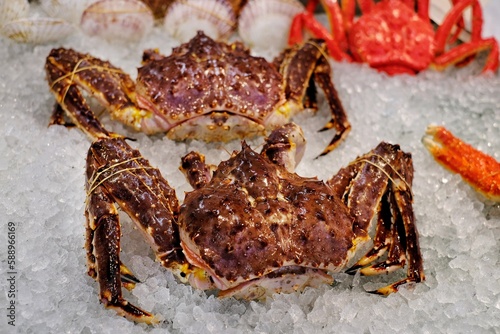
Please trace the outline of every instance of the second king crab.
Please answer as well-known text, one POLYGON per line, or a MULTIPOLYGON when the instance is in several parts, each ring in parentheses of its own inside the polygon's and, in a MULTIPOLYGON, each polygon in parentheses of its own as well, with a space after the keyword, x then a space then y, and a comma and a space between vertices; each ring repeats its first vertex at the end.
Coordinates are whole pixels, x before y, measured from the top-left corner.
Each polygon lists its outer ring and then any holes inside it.
POLYGON ((324 39, 331 56, 335 59, 368 63, 372 67, 392 75, 405 73, 414 74, 431 67, 438 69, 443 69, 451 65, 462 66, 469 63, 475 55, 483 51, 489 52, 482 72, 497 71, 499 64, 499 55, 498 44, 495 38, 482 38, 483 17, 479 0, 451 0, 453 6, 435 32, 429 16, 429 0, 381 0, 377 2, 373 0, 309 0, 306 11, 295 16, 290 33, 289 44, 302 43, 304 29, 316 37, 324 39), (470 7, 472 15, 470 40, 455 46, 458 35, 464 28, 463 12, 470 7), (321 1, 331 25, 331 32, 321 25, 313 15, 316 7, 321 1), (354 17, 356 2, 360 7, 362 14, 356 21, 354 17))

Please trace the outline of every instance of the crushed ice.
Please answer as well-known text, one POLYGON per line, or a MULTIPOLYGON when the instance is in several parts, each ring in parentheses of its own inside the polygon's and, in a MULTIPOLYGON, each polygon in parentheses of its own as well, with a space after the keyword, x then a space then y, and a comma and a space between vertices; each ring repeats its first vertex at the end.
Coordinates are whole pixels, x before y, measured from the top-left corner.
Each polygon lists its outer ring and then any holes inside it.
MULTIPOLYGON (((500 160, 500 76, 475 76, 481 66, 476 62, 463 69, 437 73, 429 70, 417 76, 390 78, 358 64, 333 64, 334 80, 352 124, 352 130, 345 143, 326 157, 315 159, 332 137, 330 132, 317 133, 329 117, 324 108, 315 115, 299 115, 297 120, 304 128, 309 144, 298 174, 326 179, 358 155, 368 151, 382 140, 400 144, 405 151, 412 152, 415 167, 414 194, 416 214, 427 279, 425 283, 402 288, 400 292, 384 298, 366 293, 365 289, 388 282, 389 277, 368 278, 338 274, 335 286, 307 290, 301 294, 279 295, 265 302, 248 302, 231 299, 222 300, 177 282, 172 275, 152 260, 152 253, 124 215, 123 260, 142 282, 130 293, 125 293, 128 299, 165 319, 157 328, 132 323, 103 308, 97 297, 97 284, 86 274, 84 244, 84 163, 89 141, 80 131, 47 126, 54 102, 44 78, 44 59, 54 45, 36 46, 19 45, 4 39, 0 41, 0 114, 1 144, 0 175, 2 226, 9 221, 19 222, 17 268, 18 272, 17 327, 19 333, 113 333, 118 329, 126 333, 238 333, 259 332, 263 333, 396 332, 495 332, 500 326, 500 212, 498 204, 485 202, 458 177, 450 174, 435 163, 419 141, 429 123, 443 124, 469 142, 500 160)), ((178 169, 179 158, 193 148, 206 153, 209 163, 216 163, 240 146, 238 142, 207 145, 201 142, 175 143, 161 136, 151 137, 134 133, 104 116, 105 125, 112 130, 137 139, 133 144, 155 165, 159 167, 180 196, 190 190, 178 169)), ((105 58, 134 75, 144 48, 157 47, 167 55, 175 44, 155 31, 149 38, 134 46, 115 45, 79 35, 63 44, 105 58)), ((6 258, 6 231, 4 226, 0 236, 2 267, 6 258)), ((2 315, 0 333, 9 329, 2 315)), ((2 273, 0 286, 5 292, 7 283, 2 273)), ((6 295, 1 293, 0 299, 3 310, 6 295)), ((253 140, 256 147, 262 140, 253 140)))

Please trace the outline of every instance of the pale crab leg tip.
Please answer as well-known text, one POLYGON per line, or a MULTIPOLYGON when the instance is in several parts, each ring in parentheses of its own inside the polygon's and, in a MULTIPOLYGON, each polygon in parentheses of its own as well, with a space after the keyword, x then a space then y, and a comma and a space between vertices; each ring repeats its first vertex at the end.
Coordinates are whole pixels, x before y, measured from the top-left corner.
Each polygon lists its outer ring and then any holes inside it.
POLYGON ((386 286, 378 289, 377 290, 367 291, 369 293, 383 296, 387 296, 398 291, 399 287, 405 284, 411 283, 415 283, 418 281, 410 279, 407 278, 402 280, 386 286))
POLYGON ((112 303, 106 300, 102 302, 105 304, 106 308, 114 310, 118 315, 135 322, 140 323, 145 323, 151 325, 160 323, 161 320, 156 316, 137 307, 130 303, 125 300, 122 300, 112 303))
POLYGON ((127 282, 122 280, 122 287, 123 287, 129 291, 133 290, 135 288, 136 284, 131 282, 127 282))
POLYGON ((120 264, 120 272, 122 279, 124 279, 129 283, 141 283, 139 279, 137 279, 133 273, 123 264, 120 264))
POLYGON ((378 275, 384 273, 390 273, 395 271, 401 268, 403 266, 402 265, 395 263, 396 264, 392 264, 380 263, 382 264, 378 264, 363 268, 360 270, 360 274, 364 276, 369 276, 378 275))
POLYGON ((379 295, 383 296, 387 296, 398 291, 397 287, 392 286, 394 285, 390 285, 376 290, 368 291, 367 292, 371 294, 379 295))

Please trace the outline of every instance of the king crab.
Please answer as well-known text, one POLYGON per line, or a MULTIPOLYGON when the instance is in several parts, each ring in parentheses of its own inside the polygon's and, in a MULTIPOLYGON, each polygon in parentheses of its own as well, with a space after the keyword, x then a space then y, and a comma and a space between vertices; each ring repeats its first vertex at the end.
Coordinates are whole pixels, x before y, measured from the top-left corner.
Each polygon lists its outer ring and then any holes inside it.
MULTIPOLYGON (((288 122, 294 114, 306 108, 317 108, 315 82, 322 88, 331 111, 332 118, 322 130, 335 129, 335 136, 322 154, 326 154, 337 146, 349 132, 350 126, 331 79, 331 71, 322 42, 313 40, 286 50, 272 63, 268 63, 264 58, 251 56, 248 50, 240 43, 231 44, 219 43, 199 32, 192 40, 175 48, 170 56, 165 57, 153 50, 145 51, 143 58, 144 65, 139 68, 136 83, 123 71, 107 62, 86 54, 82 54, 70 49, 61 48, 52 50, 46 60, 46 71, 50 88, 58 101, 51 123, 64 124, 64 113, 85 132, 94 137, 90 132, 99 122, 89 107, 78 88, 83 88, 99 100, 116 119, 138 130, 150 134, 165 131, 169 137, 176 140, 197 139, 208 141, 224 141, 258 135, 264 135, 269 131, 288 122)), ((98 133, 110 135, 100 124, 97 128, 98 133)))
POLYGON ((453 7, 435 33, 428 14, 429 0, 382 0, 376 3, 372 0, 309 0, 306 11, 295 17, 290 31, 289 44, 301 43, 303 39, 303 28, 311 32, 315 37, 324 39, 331 56, 335 59, 368 63, 372 67, 391 75, 404 73, 414 74, 431 66, 437 69, 443 69, 451 65, 465 65, 479 52, 489 49, 489 54, 482 72, 497 71, 499 63, 499 54, 497 41, 493 38, 482 38, 482 10, 478 0, 452 0, 453 7), (447 49, 456 40, 457 34, 463 27, 463 12, 468 8, 472 9, 472 25, 470 41, 447 49), (313 12, 320 1, 323 5, 330 21, 331 33, 314 18, 313 12), (363 13, 360 18, 354 21, 356 1, 363 13), (452 31, 454 27, 458 28, 452 36, 452 31))
POLYGON ((305 141, 301 129, 292 123, 273 130, 259 155, 243 142, 241 151, 233 153, 230 158, 215 167, 206 164, 202 155, 193 151, 183 158, 181 168, 194 190, 187 193, 181 206, 173 190, 158 170, 120 137, 111 137, 96 128, 91 132, 96 135, 87 156, 86 241, 88 272, 99 284, 99 298, 105 306, 134 321, 151 323, 157 320, 154 315, 131 304, 122 297, 121 286, 132 289, 138 281, 131 272, 120 260, 120 224, 116 204, 127 213, 150 243, 158 262, 178 276, 180 280, 202 289, 217 289, 221 297, 261 299, 275 292, 287 293, 334 282, 330 274, 343 270, 359 259, 347 272, 359 270, 365 275, 388 273, 407 266, 407 277, 373 292, 385 295, 395 291, 403 284, 425 280, 413 210, 411 187, 413 172, 411 156, 395 145, 381 143, 373 150, 355 160, 326 182, 313 178, 304 178, 294 173, 293 169, 303 153, 305 141), (357 253, 372 240, 368 233, 372 224, 377 224, 372 249, 361 259, 357 253))

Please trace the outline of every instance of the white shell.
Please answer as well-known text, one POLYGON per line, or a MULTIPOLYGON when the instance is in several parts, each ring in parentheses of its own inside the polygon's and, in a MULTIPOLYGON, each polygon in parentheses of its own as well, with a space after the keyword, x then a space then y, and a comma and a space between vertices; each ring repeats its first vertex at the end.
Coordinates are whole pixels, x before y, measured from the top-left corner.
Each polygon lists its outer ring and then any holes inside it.
POLYGON ((82 30, 87 34, 91 36, 98 36, 108 40, 122 40, 137 41, 150 32, 154 24, 154 20, 152 12, 148 6, 137 0, 103 0, 93 4, 86 9, 82 15, 81 26, 82 30))
POLYGON ((214 0, 210 1, 204 0, 181 0, 172 4, 167 11, 164 21, 165 28, 169 34, 179 41, 183 43, 188 41, 196 35, 197 31, 201 30, 208 36, 216 40, 226 39, 234 32, 236 25, 236 15, 230 3, 225 0, 214 0))
POLYGON ((71 23, 75 24, 79 24, 84 10, 92 4, 99 0, 39 0, 40 6, 45 13, 51 17, 63 19, 71 23))
POLYGON ((9 38, 18 42, 37 44, 43 44, 63 39, 75 31, 74 27, 64 20, 51 18, 25 18, 22 19, 11 21, 1 27, 1 34, 9 38))
POLYGON ((241 11, 238 23, 238 31, 239 35, 246 45, 253 49, 261 49, 259 50, 274 49, 281 50, 286 47, 290 28, 293 17, 305 10, 304 6, 297 0, 254 0, 248 2, 241 11))
POLYGON ((11 21, 27 17, 29 12, 29 8, 30 6, 27 0, 0 0, 0 27, 11 21))

